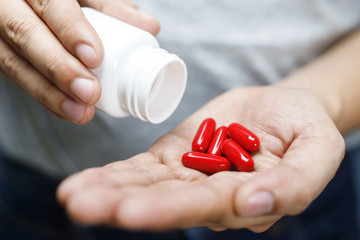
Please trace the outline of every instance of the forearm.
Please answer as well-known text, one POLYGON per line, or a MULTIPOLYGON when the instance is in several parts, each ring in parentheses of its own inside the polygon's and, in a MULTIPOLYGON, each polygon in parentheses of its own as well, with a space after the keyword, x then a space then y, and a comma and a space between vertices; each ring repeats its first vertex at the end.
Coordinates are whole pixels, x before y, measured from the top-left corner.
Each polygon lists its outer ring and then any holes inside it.
POLYGON ((282 82, 279 85, 297 88, 301 88, 312 92, 324 105, 340 132, 343 133, 360 126, 360 37, 360 29, 358 31, 344 39, 316 60, 307 65, 290 75, 282 82))

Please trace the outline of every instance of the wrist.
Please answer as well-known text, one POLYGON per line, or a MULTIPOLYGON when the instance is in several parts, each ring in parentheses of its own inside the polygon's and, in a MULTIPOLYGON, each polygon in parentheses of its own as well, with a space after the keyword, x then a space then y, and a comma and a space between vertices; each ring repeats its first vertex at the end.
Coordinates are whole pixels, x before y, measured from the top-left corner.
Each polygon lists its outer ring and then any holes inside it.
POLYGON ((314 94, 324 106, 332 119, 341 133, 344 133, 360 126, 360 113, 359 108, 360 96, 359 92, 360 86, 359 75, 360 49, 360 30, 350 35, 338 43, 321 56, 288 77, 280 84, 285 86, 304 89, 314 94))
POLYGON ((317 80, 314 76, 305 72, 297 72, 290 75, 284 79, 284 80, 277 84, 278 86, 299 89, 309 92, 317 98, 319 102, 323 105, 329 116, 333 121, 341 133, 349 130, 348 127, 343 118, 344 114, 344 106, 343 99, 339 90, 342 87, 335 84, 331 83, 326 80, 322 81, 317 80))

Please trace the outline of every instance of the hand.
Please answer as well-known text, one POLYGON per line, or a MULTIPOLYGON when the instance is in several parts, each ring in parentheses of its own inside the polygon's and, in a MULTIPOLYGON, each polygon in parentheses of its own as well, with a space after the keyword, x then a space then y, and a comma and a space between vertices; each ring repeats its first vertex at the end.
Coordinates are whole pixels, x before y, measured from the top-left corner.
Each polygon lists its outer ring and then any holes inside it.
POLYGON ((276 86, 234 89, 214 99, 168 134, 159 139, 148 151, 125 161, 118 161, 104 167, 85 170, 70 177, 61 184, 57 193, 58 198, 73 219, 85 224, 105 224, 130 229, 145 229, 158 230, 204 226, 219 230, 227 228, 247 228, 256 232, 264 231, 284 215, 299 214, 320 194, 337 170, 344 154, 344 140, 318 99, 307 91, 276 86), (239 122, 259 136, 261 142, 259 151, 254 153, 255 170, 249 173, 232 171, 216 173, 210 176, 182 166, 181 159, 182 154, 190 150, 192 139, 201 121, 209 117, 215 118, 218 127, 234 122, 239 122))
POLYGON ((0 72, 16 83, 46 108, 61 118, 80 124, 90 121, 94 114, 94 105, 100 97, 101 91, 100 83, 88 68, 97 68, 101 63, 104 55, 102 44, 95 31, 87 21, 79 5, 91 7, 140 27, 155 34, 159 31, 159 25, 155 19, 137 9, 129 0, 101 0, 97 1, 83 0, 78 2, 74 0, 49 0, 45 1, 33 0, 1 0, 0 5, 0 72))

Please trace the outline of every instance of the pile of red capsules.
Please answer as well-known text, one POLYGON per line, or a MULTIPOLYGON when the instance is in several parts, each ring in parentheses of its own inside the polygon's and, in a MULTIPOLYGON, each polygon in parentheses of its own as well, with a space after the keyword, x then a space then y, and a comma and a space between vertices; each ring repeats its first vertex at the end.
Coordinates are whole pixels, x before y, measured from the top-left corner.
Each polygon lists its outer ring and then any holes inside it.
POLYGON ((229 171, 232 163, 238 171, 249 172, 254 169, 254 161, 248 152, 253 152, 258 150, 260 143, 259 138, 253 133, 239 123, 232 123, 227 127, 225 126, 219 127, 215 132, 216 126, 215 120, 211 118, 206 118, 201 124, 195 135, 192 144, 192 152, 185 153, 182 157, 182 162, 184 166, 207 173, 214 173, 222 171, 229 171))

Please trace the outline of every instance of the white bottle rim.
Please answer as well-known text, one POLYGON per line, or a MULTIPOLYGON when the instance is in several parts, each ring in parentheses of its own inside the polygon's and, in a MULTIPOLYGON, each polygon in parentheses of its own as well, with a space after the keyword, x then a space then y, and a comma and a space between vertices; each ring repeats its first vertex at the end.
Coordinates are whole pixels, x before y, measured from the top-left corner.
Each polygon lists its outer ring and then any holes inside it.
POLYGON ((181 100, 185 90, 187 78, 187 73, 185 64, 180 58, 173 54, 170 54, 166 51, 160 48, 144 47, 137 50, 130 58, 126 67, 126 71, 133 72, 133 75, 129 77, 126 88, 125 105, 130 114, 142 120, 157 124, 164 121, 173 114, 181 100))

